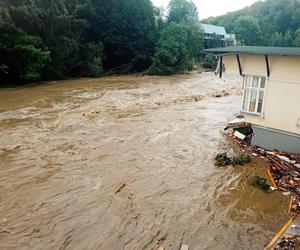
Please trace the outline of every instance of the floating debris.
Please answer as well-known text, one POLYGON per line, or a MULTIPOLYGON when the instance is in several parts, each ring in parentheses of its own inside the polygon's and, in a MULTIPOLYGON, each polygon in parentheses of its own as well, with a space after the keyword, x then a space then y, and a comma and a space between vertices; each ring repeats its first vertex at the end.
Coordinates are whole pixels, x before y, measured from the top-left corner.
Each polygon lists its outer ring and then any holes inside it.
POLYGON ((245 153, 250 154, 254 153, 258 156, 263 157, 268 161, 270 168, 268 174, 272 183, 274 183, 274 186, 277 187, 285 192, 289 191, 296 194, 300 195, 300 170, 297 165, 300 164, 300 155, 292 154, 280 151, 272 151, 274 152, 267 151, 259 147, 246 144, 246 143, 240 140, 236 139, 236 141, 241 148, 242 148, 245 153))
MULTIPOLYGON (((289 209, 289 213, 293 214, 293 216, 274 237, 265 249, 266 250, 293 250, 300 249, 300 167, 300 154, 296 154, 279 151, 267 151, 259 147, 250 145, 243 141, 235 137, 237 142, 244 152, 261 157, 268 161, 269 165, 268 174, 270 181, 274 187, 274 189, 279 189, 283 191, 283 195, 292 195, 289 209)), ((268 185, 264 178, 259 178, 256 183, 267 189, 268 185)))
POLYGON ((271 241, 265 249, 266 250, 296 250, 300 248, 300 219, 298 215, 299 214, 296 214, 282 227, 276 235, 271 241))
POLYGON ((273 249, 276 250, 288 250, 299 249, 299 237, 295 236, 292 237, 288 236, 283 236, 280 241, 273 249))
POLYGON ((126 186, 125 182, 124 184, 121 185, 115 192, 115 194, 117 194, 121 192, 126 186))

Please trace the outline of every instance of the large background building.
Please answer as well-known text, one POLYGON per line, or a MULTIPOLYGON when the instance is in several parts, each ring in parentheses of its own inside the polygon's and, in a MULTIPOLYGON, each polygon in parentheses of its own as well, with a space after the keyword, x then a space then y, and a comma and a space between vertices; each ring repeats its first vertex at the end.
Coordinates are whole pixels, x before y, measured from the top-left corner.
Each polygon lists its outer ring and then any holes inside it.
POLYGON ((225 47, 228 46, 236 46, 236 39, 234 34, 227 34, 227 33, 224 27, 208 24, 201 23, 201 25, 205 35, 204 40, 205 38, 205 42, 204 47, 207 48, 225 47))

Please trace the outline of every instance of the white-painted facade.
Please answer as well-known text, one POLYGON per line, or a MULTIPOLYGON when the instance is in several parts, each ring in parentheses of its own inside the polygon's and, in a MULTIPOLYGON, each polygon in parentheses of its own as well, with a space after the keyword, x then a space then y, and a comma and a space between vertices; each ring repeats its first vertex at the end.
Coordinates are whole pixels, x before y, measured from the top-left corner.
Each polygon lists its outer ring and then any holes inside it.
MULTIPOLYGON (((281 56, 269 55, 270 76, 268 78, 266 63, 264 55, 240 55, 241 66, 243 75, 248 76, 256 76, 265 78, 265 85, 263 91, 263 96, 262 109, 260 113, 243 111, 247 121, 252 124, 294 134, 300 135, 300 56, 281 56)), ((225 56, 223 60, 225 67, 225 73, 235 74, 239 74, 239 69, 236 56, 225 56)), ((243 81, 244 90, 245 92, 245 81, 243 81)))

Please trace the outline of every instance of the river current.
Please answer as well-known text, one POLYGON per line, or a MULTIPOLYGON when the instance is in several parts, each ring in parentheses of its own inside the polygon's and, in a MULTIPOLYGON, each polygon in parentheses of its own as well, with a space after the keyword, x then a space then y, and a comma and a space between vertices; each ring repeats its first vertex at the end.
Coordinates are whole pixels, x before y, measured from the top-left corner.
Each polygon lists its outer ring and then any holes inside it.
POLYGON ((156 249, 160 246, 170 249, 180 249, 181 244, 189 245, 190 249, 262 249, 288 219, 287 198, 278 193, 265 193, 249 184, 254 176, 265 176, 266 166, 263 160, 255 159, 248 166, 219 168, 214 165, 214 157, 218 152, 232 150, 233 145, 222 132, 228 120, 239 112, 242 103, 240 77, 226 76, 222 80, 211 73, 198 73, 193 73, 168 77, 120 76, 52 82, 39 85, 0 90, 0 249, 82 249, 127 250, 156 249))

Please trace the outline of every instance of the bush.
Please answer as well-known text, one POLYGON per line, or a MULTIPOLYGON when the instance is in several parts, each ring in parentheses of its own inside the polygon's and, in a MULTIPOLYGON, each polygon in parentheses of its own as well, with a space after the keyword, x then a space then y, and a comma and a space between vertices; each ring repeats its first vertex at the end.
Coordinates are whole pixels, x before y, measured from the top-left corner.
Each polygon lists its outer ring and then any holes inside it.
POLYGON ((253 181, 252 184, 254 187, 259 188, 266 192, 272 192, 271 186, 268 182, 267 179, 262 177, 256 176, 253 181))
POLYGON ((202 66, 203 64, 203 67, 211 69, 214 69, 216 67, 217 63, 217 61, 215 57, 210 55, 205 55, 203 59, 202 66))
POLYGON ((216 165, 222 166, 233 165, 243 165, 248 163, 251 162, 251 157, 247 155, 243 154, 245 153, 240 153, 239 155, 231 157, 225 152, 226 153, 220 153, 215 157, 216 163, 216 165))
POLYGON ((171 23, 164 29, 157 44, 153 61, 154 61, 154 67, 152 73, 160 75, 169 75, 174 73, 179 72, 191 71, 195 63, 195 58, 197 54, 201 51, 202 47, 203 38, 201 29, 199 24, 191 23, 180 24, 176 23, 171 23))
POLYGON ((89 75, 92 77, 98 77, 102 74, 103 70, 102 65, 102 59, 99 57, 95 57, 89 62, 88 67, 89 71, 89 75))

